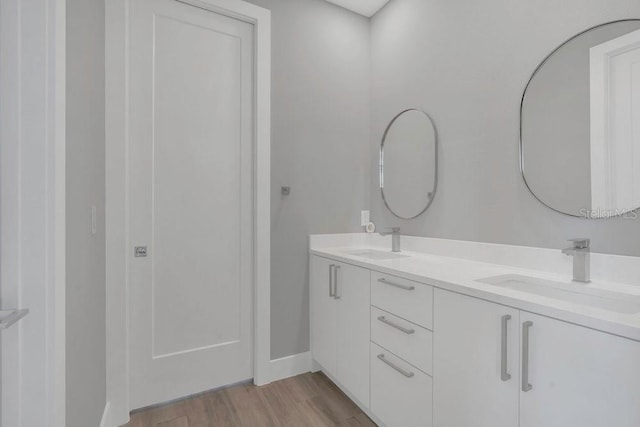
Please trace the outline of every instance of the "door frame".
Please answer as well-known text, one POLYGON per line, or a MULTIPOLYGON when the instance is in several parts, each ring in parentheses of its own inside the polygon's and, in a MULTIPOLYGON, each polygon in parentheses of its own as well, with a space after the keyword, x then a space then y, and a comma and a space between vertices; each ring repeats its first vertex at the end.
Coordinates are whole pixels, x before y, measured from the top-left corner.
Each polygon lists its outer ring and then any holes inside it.
MULTIPOLYGON (((127 100, 129 93, 128 67, 129 41, 129 3, 136 0, 105 0, 106 24, 106 150, 106 268, 107 364, 107 401, 101 426, 114 426, 125 424, 129 419, 130 403, 129 392, 129 281, 128 276, 131 251, 127 226, 128 202, 128 131, 129 113, 127 100)), ((253 313, 254 335, 253 358, 254 384, 261 385, 271 382, 270 363, 270 159, 271 105, 270 95, 271 77, 271 14, 268 10, 240 0, 174 0, 252 24, 254 28, 255 45, 254 164, 254 294, 253 313)))
MULTIPOLYGON (((619 190, 619 185, 628 183, 620 181, 619 176, 632 176, 631 187, 638 183, 638 177, 624 160, 628 153, 620 152, 619 146, 611 134, 611 120, 615 109, 611 102, 612 92, 612 85, 611 64, 615 57, 640 47, 640 30, 636 30, 590 48, 590 87, 591 101, 590 105, 591 119, 591 157, 592 211, 598 215, 601 211, 611 210, 615 213, 620 210, 627 211, 627 207, 618 207, 625 201, 624 192, 619 190)), ((633 153, 631 157, 634 161, 638 153, 633 153)))
POLYGON ((65 386, 65 313, 65 205, 66 177, 65 173, 66 85, 66 0, 3 0, 0 4, 0 153, 0 278, 2 286, 2 309, 29 309, 29 315, 2 332, 2 407, 0 411, 0 425, 24 427, 35 425, 46 427, 64 427, 66 403, 65 386))

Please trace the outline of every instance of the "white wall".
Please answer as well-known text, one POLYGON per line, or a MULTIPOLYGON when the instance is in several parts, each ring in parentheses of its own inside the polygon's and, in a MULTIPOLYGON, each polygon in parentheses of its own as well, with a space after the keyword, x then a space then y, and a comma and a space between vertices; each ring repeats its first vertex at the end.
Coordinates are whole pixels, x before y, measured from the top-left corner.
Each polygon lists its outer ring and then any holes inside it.
POLYGON ((369 139, 370 87, 369 20, 321 0, 250 0, 255 4, 272 10, 272 206, 271 347, 272 359, 309 351, 308 271, 308 234, 359 231, 359 211, 369 206, 369 139), (292 186, 291 196, 285 197, 280 195, 280 186, 292 186))
POLYGON ((451 1, 429 0, 392 0, 372 21, 372 140, 370 148, 370 170, 377 169, 379 143, 386 125, 397 112, 409 107, 422 108, 432 116, 439 133, 440 163, 439 187, 433 204, 423 216, 413 221, 398 220, 385 209, 379 194, 377 175, 371 174, 372 217, 378 226, 400 225, 404 234, 444 238, 556 248, 567 247, 566 239, 572 237, 590 237, 597 252, 640 256, 640 219, 586 220, 558 214, 539 203, 527 190, 520 175, 518 161, 519 105, 523 90, 532 72, 543 58, 562 42, 586 28, 609 21, 627 18, 640 18, 640 3, 636 0, 538 0, 461 0, 451 1))
POLYGON ((105 249, 104 216, 105 183, 104 140, 105 103, 104 62, 105 31, 104 0, 67 0, 67 248, 67 377, 67 427, 90 427, 98 426, 104 410, 106 398, 105 297, 105 249), (97 228, 95 236, 91 234, 91 205, 97 206, 97 228))

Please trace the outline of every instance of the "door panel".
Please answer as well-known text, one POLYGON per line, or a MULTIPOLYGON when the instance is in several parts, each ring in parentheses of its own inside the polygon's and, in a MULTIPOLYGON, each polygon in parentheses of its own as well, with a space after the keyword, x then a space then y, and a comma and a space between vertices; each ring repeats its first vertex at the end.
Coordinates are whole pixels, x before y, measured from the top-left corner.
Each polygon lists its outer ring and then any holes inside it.
POLYGON ((519 314, 518 310, 435 288, 434 293, 434 427, 518 427, 519 353, 519 314), (502 319, 505 314, 512 317, 507 323, 507 371, 512 377, 504 382, 501 377, 502 345, 502 319))
POLYGON ((599 427, 605 426, 626 427, 638 427, 640 423, 640 343, 534 314, 521 312, 521 322, 532 322, 529 334, 529 382, 533 388, 527 392, 520 392, 520 427, 599 427))
POLYGON ((153 321, 154 357, 240 340, 240 288, 234 285, 241 282, 240 253, 241 231, 240 223, 241 201, 241 157, 239 139, 241 117, 238 113, 240 105, 240 40, 234 37, 171 18, 158 16, 155 25, 154 103, 153 188, 152 232, 153 246, 153 321), (220 200, 226 200, 224 208, 219 205, 220 200), (191 42, 191 49, 181 49, 191 42))
POLYGON ((145 406, 252 378, 252 307, 253 99, 253 29, 251 25, 201 9, 170 0, 135 0, 131 10, 130 121, 130 238, 132 258, 135 246, 147 246, 147 257, 134 258, 130 267, 132 407, 145 406))

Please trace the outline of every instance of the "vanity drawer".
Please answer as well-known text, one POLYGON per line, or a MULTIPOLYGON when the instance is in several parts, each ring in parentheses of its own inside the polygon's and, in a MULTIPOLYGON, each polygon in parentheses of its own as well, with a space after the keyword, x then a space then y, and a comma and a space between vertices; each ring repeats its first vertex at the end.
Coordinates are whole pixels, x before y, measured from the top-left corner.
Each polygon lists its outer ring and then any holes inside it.
POLYGON ((371 343, 371 412, 388 427, 432 427, 432 378, 401 359, 375 344, 371 343))
POLYGON ((433 287, 401 278, 372 271, 371 274, 371 304, 376 307, 417 324, 426 328, 432 330, 433 296, 433 287))
POLYGON ((377 308, 371 307, 371 340, 382 347, 412 364, 421 370, 428 374, 432 374, 433 340, 433 333, 428 330, 377 308))

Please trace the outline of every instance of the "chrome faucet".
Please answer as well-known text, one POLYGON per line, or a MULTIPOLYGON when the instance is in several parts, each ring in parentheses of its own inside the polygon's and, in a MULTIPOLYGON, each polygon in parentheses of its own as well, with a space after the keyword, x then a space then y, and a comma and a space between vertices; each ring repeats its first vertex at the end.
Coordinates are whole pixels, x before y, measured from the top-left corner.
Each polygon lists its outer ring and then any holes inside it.
POLYGON ((573 238, 568 241, 573 242, 573 246, 562 250, 562 253, 569 256, 573 256, 573 281, 585 283, 590 283, 590 239, 584 238, 573 238))
POLYGON ((379 234, 382 236, 392 235, 392 252, 399 252, 401 251, 400 246, 400 227, 392 227, 390 232, 380 232, 379 234))

